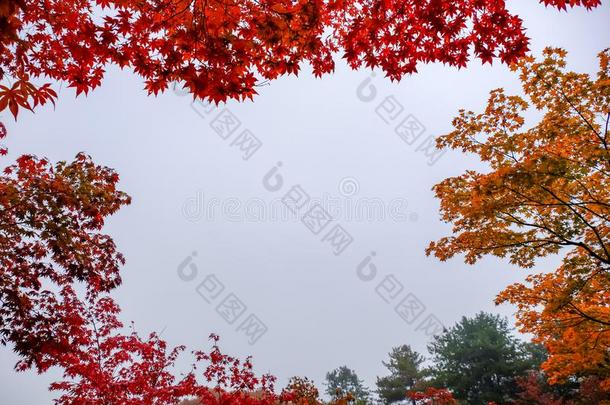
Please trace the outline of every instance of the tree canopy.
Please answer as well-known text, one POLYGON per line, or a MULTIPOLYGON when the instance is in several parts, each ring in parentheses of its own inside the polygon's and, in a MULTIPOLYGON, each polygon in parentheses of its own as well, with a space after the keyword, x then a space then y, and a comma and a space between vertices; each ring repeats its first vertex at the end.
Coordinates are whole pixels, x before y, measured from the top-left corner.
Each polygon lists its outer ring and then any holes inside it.
MULTIPOLYGON (((470 171, 437 184, 433 190, 441 202, 442 220, 453 224, 453 235, 431 243, 427 252, 445 260, 461 253, 471 265, 487 255, 509 258, 512 264, 531 269, 538 258, 564 252, 562 265, 553 272, 537 273, 499 293, 496 302, 516 304, 518 327, 547 349, 515 340, 505 320, 485 313, 465 319, 435 338, 429 347, 434 364, 431 370, 423 369, 424 357, 406 345, 393 348, 385 365, 390 374, 377 379, 377 394, 387 404, 409 399, 416 404, 455 404, 457 399, 473 403, 541 400, 550 405, 578 396, 590 404, 610 397, 610 49, 600 52, 598 76, 566 71, 566 51, 548 47, 541 62, 527 55, 529 42, 521 19, 509 11, 502 0, 0 0, 0 80, 0 111, 8 109, 17 120, 19 111, 56 101, 57 94, 48 81, 65 81, 79 96, 100 86, 109 65, 131 70, 144 80, 147 93, 156 95, 178 82, 195 98, 216 102, 252 99, 258 87, 283 75, 296 74, 308 63, 317 77, 332 72, 338 55, 352 68, 380 68, 393 81, 415 72, 420 64, 439 62, 463 68, 473 56, 487 64, 497 58, 520 75, 524 96, 510 96, 501 89, 493 90, 483 113, 460 110, 452 132, 440 138, 437 145, 475 154, 488 165, 488 172, 470 171), (533 128, 525 129, 525 114, 532 106, 543 115, 533 128), (542 371, 533 371, 543 360, 542 371)), ((213 334, 211 351, 194 351, 192 370, 178 377, 172 369, 184 347, 172 348, 154 332, 143 338, 133 330, 125 334, 117 303, 107 294, 121 283, 120 268, 125 261, 111 237, 101 232, 106 219, 132 200, 118 188, 119 175, 80 152, 72 162, 55 162, 24 154, 0 173, 0 345, 11 345, 19 355, 18 370, 60 368, 64 375, 49 388, 60 393, 57 404, 173 404, 188 398, 206 404, 274 405, 278 404, 321 405, 317 386, 307 378, 293 377, 279 394, 274 391, 274 376, 254 374, 251 358, 242 360, 222 353, 213 334)), ((353 371, 344 366, 326 375, 333 405, 345 405, 367 400, 369 394, 353 371)), ((559 8, 600 6, 601 0, 541 0, 544 5, 559 8)), ((0 122, 0 140, 6 136, 6 127, 0 122)))
POLYGON ((362 380, 358 376, 355 371, 346 366, 342 366, 331 371, 326 374, 326 394, 333 399, 336 399, 344 396, 347 394, 352 394, 356 404, 366 404, 369 399, 369 391, 364 385, 362 380))
POLYGON ((429 347, 434 363, 432 371, 434 384, 448 388, 456 399, 464 400, 473 405, 484 405, 490 402, 505 403, 515 396, 517 378, 524 375, 530 370, 536 370, 539 365, 539 358, 534 347, 520 341, 512 335, 507 320, 495 315, 481 312, 472 318, 463 317, 457 324, 434 338, 429 347))
MULTIPOLYGON (((515 62, 526 54, 529 41, 520 18, 507 10, 504 0, 431 0, 425 1, 409 0, 149 0, 4 0, 0 5, 0 78, 8 75, 14 82, 11 87, 0 86, 0 111, 8 107, 16 117, 20 107, 28 109, 55 99, 57 94, 47 84, 35 86, 33 79, 44 78, 65 81, 79 94, 88 92, 101 84, 107 66, 111 64, 132 70, 144 79, 146 90, 153 95, 165 90, 171 82, 180 82, 195 97, 216 102, 228 100, 252 98, 258 85, 286 74, 297 74, 304 63, 310 64, 316 77, 331 72, 335 66, 333 55, 338 52, 352 68, 379 67, 393 80, 414 72, 420 63, 440 62, 459 67, 465 66, 471 52, 483 62, 491 62, 495 56, 505 63, 515 62)), ((541 0, 546 5, 564 9, 568 6, 598 7, 600 0, 541 0)))
POLYGON ((398 347, 394 347, 388 355, 389 359, 382 363, 388 370, 391 375, 377 378, 377 393, 384 404, 389 404, 404 400, 407 391, 414 389, 419 381, 423 378, 425 374, 422 365, 425 360, 423 356, 415 351, 408 345, 403 345, 398 347))
POLYGON ((510 302, 517 306, 518 325, 521 331, 534 334, 536 341, 545 345, 551 355, 543 366, 553 382, 561 382, 574 375, 598 375, 605 389, 610 389, 610 292, 610 49, 599 53, 600 69, 596 76, 566 71, 566 51, 548 47, 541 62, 529 57, 514 65, 513 70, 518 72, 526 98, 506 95, 502 89, 493 90, 484 112, 461 111, 453 122, 455 130, 439 139, 438 145, 475 154, 490 167, 487 173, 472 171, 444 180, 433 188, 440 201, 443 221, 453 223, 453 235, 431 243, 427 251, 443 260, 464 253, 466 262, 474 263, 486 254, 510 258, 511 263, 528 268, 533 267, 537 258, 564 252, 563 263, 556 271, 529 275, 525 281, 509 287, 497 297, 497 303, 510 302), (531 105, 543 114, 541 120, 529 129, 525 129, 525 113, 531 105))
POLYGON ((85 154, 79 154, 72 163, 60 162, 54 165, 47 160, 26 155, 18 158, 16 164, 7 167, 0 176, 0 344, 13 344, 15 350, 31 364, 41 367, 40 360, 45 351, 67 350, 66 342, 71 331, 54 307, 62 301, 62 290, 75 287, 79 283, 84 284, 87 295, 92 298, 117 286, 121 281, 119 269, 124 260, 111 237, 100 232, 106 218, 130 202, 130 198, 117 188, 118 176, 112 169, 96 165, 85 154))

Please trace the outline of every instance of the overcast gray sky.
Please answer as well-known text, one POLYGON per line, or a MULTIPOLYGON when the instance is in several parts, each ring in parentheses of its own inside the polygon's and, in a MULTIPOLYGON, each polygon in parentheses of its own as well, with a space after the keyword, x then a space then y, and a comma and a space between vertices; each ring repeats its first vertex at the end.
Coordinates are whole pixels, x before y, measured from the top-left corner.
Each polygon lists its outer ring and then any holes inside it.
MULTIPOLYGON (((16 124, 3 113, 10 135, 6 142, 11 160, 24 152, 59 160, 71 160, 80 150, 89 153, 97 163, 115 168, 121 176, 121 188, 133 196, 133 203, 111 218, 104 231, 112 235, 128 261, 123 270, 123 285, 113 293, 123 309, 122 320, 135 321, 139 332, 161 331, 171 345, 186 344, 189 348, 208 347, 207 335, 219 333, 223 350, 241 356, 253 354, 256 370, 277 375, 281 387, 292 374, 312 377, 320 388, 326 371, 345 364, 352 368, 371 386, 385 371, 381 363, 394 345, 409 344, 424 354, 436 321, 448 326, 483 309, 511 316, 514 308, 493 306, 493 298, 504 286, 524 278, 526 272, 497 259, 485 259, 475 266, 467 266, 458 258, 444 263, 423 254, 428 242, 448 234, 450 228, 439 221, 438 204, 430 189, 436 182, 470 168, 483 168, 473 158, 454 152, 428 157, 425 140, 448 132, 458 108, 481 110, 491 89, 504 86, 509 92, 520 92, 518 79, 500 64, 482 66, 476 61, 460 71, 440 65, 421 66, 419 73, 394 83, 368 71, 351 71, 340 62, 335 73, 316 80, 305 68, 298 77, 284 77, 263 88, 253 102, 228 104, 219 108, 191 104, 191 98, 170 92, 156 98, 146 96, 141 80, 131 72, 110 68, 101 88, 76 100, 72 89, 62 88, 56 109, 40 108, 35 115, 23 111, 16 124), (332 220, 317 221, 282 218, 296 195, 311 197, 299 212, 310 218, 323 206, 332 220), (402 139, 394 130, 403 120, 407 126, 402 139), (264 178, 281 161, 281 168, 264 178), (236 311, 228 311, 227 304, 235 304, 236 311)), ((511 8, 523 17, 536 55, 548 44, 569 50, 569 69, 594 73, 597 68, 596 54, 608 44, 610 12, 607 4, 591 12, 579 9, 564 14, 529 1, 509 1, 511 8)), ((9 348, 0 348, 0 403, 41 404, 52 402, 47 387, 57 374, 16 373, 11 369, 17 359, 9 348)), ((554 267, 556 258, 540 263, 538 271, 554 267)))

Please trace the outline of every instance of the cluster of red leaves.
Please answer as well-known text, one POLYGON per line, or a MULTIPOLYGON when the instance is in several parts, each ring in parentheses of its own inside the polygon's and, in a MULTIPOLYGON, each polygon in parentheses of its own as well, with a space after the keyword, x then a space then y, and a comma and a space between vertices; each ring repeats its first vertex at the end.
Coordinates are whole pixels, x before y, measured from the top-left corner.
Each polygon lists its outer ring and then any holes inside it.
POLYGON ((17 16, 18 11, 24 9, 24 0, 0 0, 0 36, 3 42, 10 40, 18 40, 19 20, 17 16))
MULTIPOLYGON (((521 19, 507 10, 504 0, 141 0, 0 0, 0 17, 5 23, 0 25, 0 74, 6 74, 20 81, 43 77, 66 81, 79 93, 85 93, 101 84, 106 64, 131 68, 145 80, 147 92, 154 94, 167 89, 170 82, 181 82, 195 97, 218 102, 233 99, 253 98, 257 84, 287 74, 297 74, 303 63, 310 63, 316 76, 334 71, 333 54, 340 51, 351 67, 380 67, 393 81, 416 71, 418 63, 440 62, 459 67, 465 66, 471 51, 485 63, 497 57, 506 63, 514 62, 528 51, 528 42, 521 19)), ((56 96, 43 88, 36 90, 19 85, 10 96, 6 87, 0 91, 14 115, 30 96, 41 103, 56 96)), ((544 4, 564 9, 568 6, 597 7, 602 0, 542 0, 544 4)))
POLYGON ((0 112, 8 107, 16 120, 19 108, 24 108, 31 111, 37 106, 46 104, 49 101, 54 104, 57 97, 56 92, 52 89, 48 83, 38 87, 35 86, 26 79, 22 79, 15 82, 10 88, 0 84, 0 112))
POLYGON ((531 372, 530 374, 517 380, 518 389, 517 398, 510 403, 517 405, 527 405, 535 403, 541 405, 568 405, 591 404, 607 404, 610 400, 610 393, 604 392, 600 387, 600 379, 596 377, 583 378, 577 387, 565 391, 569 391, 560 393, 557 389, 553 390, 546 380, 545 374, 539 372, 531 372))
POLYGON ((114 240, 99 232, 106 218, 131 201, 127 195, 117 190, 118 175, 111 169, 95 165, 88 156, 80 153, 72 163, 61 162, 53 166, 47 160, 25 155, 18 158, 16 164, 6 168, 0 178, 0 344, 11 343, 27 363, 42 367, 41 355, 49 345, 56 345, 63 340, 56 336, 68 332, 55 309, 60 299, 57 292, 82 281, 89 297, 94 297, 101 292, 108 291, 120 283, 119 268, 124 258, 115 248, 114 240))
POLYGON ((442 389, 431 387, 427 387, 424 392, 416 391, 411 391, 407 392, 407 398, 411 399, 415 404, 422 405, 456 405, 457 402, 450 391, 446 389, 442 389))
MULTIPOLYGON (((213 347, 209 353, 201 351, 194 352, 195 361, 190 371, 177 378, 174 371, 175 362, 184 350, 183 346, 172 348, 154 332, 143 339, 132 327, 130 333, 124 335, 122 323, 118 320, 119 308, 109 296, 80 300, 72 288, 66 286, 53 300, 48 301, 40 308, 41 312, 52 313, 61 322, 61 326, 54 330, 53 344, 47 344, 39 350, 38 366, 41 373, 52 367, 58 367, 63 370, 63 380, 51 384, 50 389, 62 393, 55 401, 59 405, 98 404, 175 404, 187 399, 196 398, 204 404, 272 405, 278 398, 273 391, 274 377, 266 375, 259 378, 254 375, 250 358, 242 361, 221 352, 217 344, 219 337, 212 335, 213 347)), ((29 361, 21 361, 17 366, 21 371, 30 367, 29 361)))
MULTIPOLYGON (((94 299, 80 300, 72 288, 66 286, 53 302, 49 301, 41 308, 41 312, 54 313, 62 325, 56 331, 52 344, 48 344, 41 348, 38 364, 40 373, 51 367, 57 367, 64 371, 62 380, 51 384, 50 389, 62 393, 54 402, 59 405, 138 404, 172 405, 178 403, 202 405, 319 405, 317 389, 310 380, 295 377, 279 395, 274 392, 275 377, 267 374, 259 377, 255 375, 250 357, 242 360, 223 353, 218 346, 219 337, 211 334, 212 347, 210 351, 193 351, 194 361, 190 370, 177 377, 175 364, 180 354, 185 350, 184 345, 172 348, 154 332, 143 339, 132 326, 129 334, 122 333, 123 325, 118 318, 120 309, 108 295, 94 299)), ((332 402, 332 405, 347 405, 354 402, 350 395, 332 402)), ((25 359, 16 366, 23 371, 31 366, 25 359)))

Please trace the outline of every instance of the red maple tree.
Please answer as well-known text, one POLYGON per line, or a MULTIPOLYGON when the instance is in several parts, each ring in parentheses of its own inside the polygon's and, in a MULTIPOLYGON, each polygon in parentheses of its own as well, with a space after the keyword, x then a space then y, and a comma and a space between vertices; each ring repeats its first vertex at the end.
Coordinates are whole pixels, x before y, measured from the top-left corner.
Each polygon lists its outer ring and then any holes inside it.
MULTIPOLYGON (((280 398, 273 391, 274 377, 269 375, 258 377, 253 373, 253 366, 250 357, 243 361, 223 353, 218 346, 218 336, 210 335, 213 344, 211 351, 193 351, 194 363, 189 371, 177 376, 174 363, 185 349, 184 345, 172 348, 155 332, 141 338, 132 325, 129 333, 124 332, 123 324, 118 319, 120 312, 118 305, 107 295, 94 298, 80 299, 73 288, 66 286, 39 310, 52 314, 62 324, 51 331, 51 340, 38 351, 37 362, 38 372, 44 372, 53 366, 63 370, 63 379, 51 384, 50 389, 62 393, 54 402, 60 405, 99 404, 175 404, 183 400, 195 398, 204 404, 220 404, 271 405, 280 398)), ((19 371, 30 368, 30 362, 25 359, 17 364, 19 371)))
MULTIPOLYGON (((94 164, 88 156, 80 153, 72 163, 62 162, 52 165, 48 160, 26 155, 20 157, 0 175, 0 344, 12 343, 15 349, 28 363, 39 365, 41 353, 57 344, 56 333, 67 333, 63 322, 52 308, 60 300, 58 292, 67 287, 82 285, 88 297, 93 298, 100 293, 108 291, 120 284, 119 266, 123 263, 123 257, 117 250, 112 238, 100 232, 105 218, 130 202, 130 197, 117 189, 118 175, 111 169, 94 164)), ((0 134, 0 139, 7 135, 4 129, 0 134)), ((6 154, 6 150, 0 150, 0 154, 6 154)))
MULTIPOLYGON (((20 107, 29 109, 54 99, 56 95, 49 85, 33 86, 31 79, 44 77, 67 82, 79 95, 100 85, 107 65, 112 64, 131 69, 145 80, 147 92, 155 94, 166 89, 171 82, 179 82, 197 98, 218 102, 230 99, 253 98, 257 84, 288 74, 297 74, 304 63, 310 64, 316 77, 331 72, 335 65, 333 55, 340 52, 351 68, 380 67, 392 81, 414 72, 420 63, 440 62, 459 67, 465 66, 471 52, 485 63, 496 57, 506 63, 512 63, 526 54, 529 42, 520 18, 507 10, 504 0, 141 0, 1 0, 0 5, 0 76, 9 76, 15 81, 12 87, 0 86, 0 111, 8 106, 15 117, 20 107)), ((564 9, 568 6, 597 7, 602 0, 541 0, 544 4, 564 9)))

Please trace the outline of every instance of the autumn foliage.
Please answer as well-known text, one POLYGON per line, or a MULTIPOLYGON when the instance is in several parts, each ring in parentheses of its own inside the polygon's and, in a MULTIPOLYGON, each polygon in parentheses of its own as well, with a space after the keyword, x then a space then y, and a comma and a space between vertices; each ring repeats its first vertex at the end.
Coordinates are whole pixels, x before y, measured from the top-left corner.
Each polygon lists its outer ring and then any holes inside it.
POLYGON ((195 398, 207 405, 224 404, 267 405, 275 404, 279 397, 273 392, 274 377, 267 375, 256 377, 250 357, 243 361, 222 353, 217 343, 219 338, 212 334, 212 350, 193 352, 194 361, 190 370, 178 377, 174 367, 179 355, 186 349, 182 346, 171 348, 155 332, 143 338, 134 329, 128 334, 121 333, 122 323, 118 320, 119 308, 109 297, 103 297, 87 306, 70 293, 58 308, 74 326, 69 343, 73 349, 48 354, 49 364, 64 369, 64 379, 52 384, 50 388, 63 394, 55 401, 59 404, 176 404, 182 400, 195 398))
MULTIPOLYGON (((494 90, 483 113, 462 111, 454 121, 455 130, 439 139, 438 145, 477 155, 490 169, 485 173, 470 171, 434 186, 444 221, 453 224, 453 235, 430 244, 427 252, 445 260, 462 253, 471 265, 487 255, 509 258, 512 264, 532 269, 537 258, 563 253, 562 266, 550 272, 535 273, 500 293, 496 301, 516 304, 518 326, 545 346, 550 355, 539 371, 520 380, 520 402, 565 403, 548 385, 578 381, 578 395, 591 401, 607 400, 610 390, 610 49, 599 54, 600 68, 597 77, 566 71, 564 50, 548 48, 541 62, 527 56, 529 42, 521 18, 509 12, 502 0, 0 0, 0 80, 0 111, 7 110, 17 119, 20 110, 55 102, 58 94, 46 80, 66 82, 79 96, 102 84, 106 69, 112 65, 131 70, 144 80, 147 93, 156 95, 177 82, 196 98, 217 102, 251 99, 260 85, 284 75, 296 74, 308 63, 317 77, 334 71, 337 54, 352 68, 381 68, 392 81, 415 72, 420 64, 438 62, 463 68, 472 56, 487 64, 496 58, 514 68, 523 83, 524 96, 510 96, 501 89, 494 90), (525 114, 532 106, 542 114, 540 122, 526 130, 525 114)), ((192 351, 192 367, 180 374, 176 365, 186 347, 170 347, 156 332, 143 336, 120 322, 120 309, 108 293, 121 283, 120 268, 124 261, 112 238, 102 232, 105 220, 131 201, 118 187, 119 175, 80 152, 72 162, 54 163, 28 154, 20 157, 0 174, 0 344, 11 346, 20 356, 17 370, 59 368, 64 376, 49 387, 58 393, 57 404, 173 404, 180 403, 266 405, 278 404, 315 405, 323 403, 313 382, 296 376, 277 394, 273 375, 256 375, 251 359, 241 360, 223 353, 214 334, 210 350, 192 351)), ((404 394, 416 404, 456 404, 453 394, 447 389, 430 387, 404 394)), ((559 8, 600 6, 601 0, 541 0, 544 5, 559 8)), ((352 393, 337 393, 333 405, 345 405, 357 402, 352 393)), ((0 140, 8 134, 0 123, 0 140)))
POLYGON ((485 173, 469 171, 459 176, 447 179, 433 188, 441 203, 442 219, 453 224, 453 235, 430 244, 428 252, 444 260, 462 253, 468 263, 474 263, 485 255, 508 257, 511 263, 525 268, 534 267, 536 258, 558 253, 565 253, 562 265, 555 272, 531 274, 526 281, 509 287, 498 296, 497 303, 508 302, 516 305, 520 331, 534 334, 536 341, 545 345, 550 355, 542 367, 552 383, 562 382, 572 377, 598 376, 601 388, 610 390, 610 239, 610 51, 606 50, 599 54, 600 68, 597 77, 565 71, 565 50, 548 48, 540 62, 528 57, 513 67, 520 75, 526 97, 506 95, 502 89, 494 90, 483 113, 462 111, 454 121, 455 130, 439 139, 438 145, 477 154, 491 168, 485 173), (525 129, 525 112, 532 106, 543 114, 541 120, 531 128, 525 129))
POLYGON ((458 402, 455 400, 451 392, 445 389, 440 389, 432 387, 427 387, 423 392, 413 391, 409 391, 406 396, 415 403, 413 404, 422 405, 457 405, 458 402))
POLYGON ((578 384, 571 383, 561 386, 553 385, 549 385, 545 378, 544 374, 537 372, 531 372, 529 375, 521 377, 518 383, 519 391, 516 398, 511 403, 515 405, 528 405, 532 404, 545 405, 571 405, 594 404, 604 405, 610 402, 610 393, 606 392, 600 388, 599 378, 594 376, 585 378, 578 384))
MULTIPOLYGON (((44 368, 57 367, 63 370, 63 379, 50 385, 50 389, 61 394, 56 400, 56 404, 176 404, 182 400, 195 399, 206 405, 224 404, 269 405, 277 403, 282 397, 275 394, 273 388, 275 378, 269 375, 255 376, 251 359, 241 360, 223 353, 218 346, 218 337, 211 334, 212 348, 208 351, 194 351, 192 369, 180 375, 175 368, 175 363, 185 347, 170 348, 155 332, 141 338, 132 324, 131 333, 124 333, 122 324, 118 318, 120 311, 115 302, 107 296, 85 301, 80 300, 69 287, 62 292, 62 300, 51 308, 64 322, 63 326, 69 333, 63 336, 66 347, 51 348, 43 351, 39 362, 44 368)), ((28 367, 27 363, 20 363, 18 367, 28 367)))
POLYGON ((92 298, 119 285, 121 280, 119 270, 124 258, 117 250, 112 239, 100 232, 106 218, 131 201, 129 197, 117 189, 118 175, 111 169, 95 165, 87 155, 79 154, 73 162, 53 165, 47 160, 25 155, 18 158, 16 163, 6 168, 0 179, 0 343, 5 344, 10 342, 27 363, 41 366, 41 356, 46 350, 67 349, 62 343, 69 331, 56 310, 61 301, 61 291, 82 283, 88 297, 92 298))
MULTIPOLYGON (((304 63, 310 64, 316 77, 331 72, 335 66, 333 55, 339 53, 351 67, 379 67, 393 80, 415 71, 420 63, 440 62, 459 67, 465 66, 471 52, 485 63, 496 57, 506 63, 513 63, 528 51, 528 41, 521 19, 508 11, 503 0, 407 0, 154 0, 1 0, 0 5, 0 76, 10 77, 14 82, 13 87, 0 87, 0 111, 8 106, 15 117, 20 107, 30 109, 55 98, 56 94, 48 85, 34 86, 31 81, 37 78, 64 81, 78 93, 86 93, 100 85, 108 64, 131 69, 145 80, 147 92, 155 94, 166 89, 171 82, 179 82, 196 97, 216 102, 234 99, 253 98, 257 85, 286 74, 297 74, 304 63)), ((597 7, 601 0, 542 0, 543 4, 563 9, 570 6, 597 7)))
MULTIPOLYGON (((192 365, 188 371, 179 373, 175 365, 185 346, 171 347, 154 332, 142 337, 132 324, 128 330, 120 320, 120 308, 107 293, 121 283, 119 270, 124 260, 110 237, 100 233, 106 218, 130 202, 130 198, 117 188, 118 176, 113 170, 94 164, 88 156, 80 153, 72 163, 60 162, 54 165, 47 160, 25 155, 4 170, 0 180, 0 344, 11 346, 21 357, 15 368, 20 371, 35 368, 40 374, 54 368, 62 370, 64 377, 50 385, 50 389, 59 393, 54 403, 66 405, 91 404, 176 404, 186 399, 207 405, 224 404, 264 405, 285 404, 314 405, 319 392, 309 380, 296 378, 279 394, 274 391, 275 377, 268 375, 256 376, 250 357, 243 360, 227 355, 220 350, 217 336, 211 334, 212 350, 192 351, 192 365)), ((334 405, 346 405, 354 401, 347 395, 335 400, 334 405)), ((7 136, 3 124, 0 138, 7 136)))

